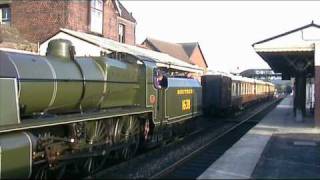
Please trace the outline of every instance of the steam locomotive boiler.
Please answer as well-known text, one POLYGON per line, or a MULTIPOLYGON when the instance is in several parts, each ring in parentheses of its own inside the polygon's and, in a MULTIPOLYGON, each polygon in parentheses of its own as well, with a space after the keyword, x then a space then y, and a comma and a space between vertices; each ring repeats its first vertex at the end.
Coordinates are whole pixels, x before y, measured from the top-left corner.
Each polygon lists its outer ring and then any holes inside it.
POLYGON ((33 55, 14 52, 0 51, 0 152, 1 178, 24 178, 33 177, 39 179, 45 179, 49 177, 63 177, 64 173, 73 171, 77 173, 91 174, 102 168, 109 158, 114 156, 126 159, 131 157, 141 146, 158 143, 174 134, 176 125, 201 114, 201 103, 202 95, 201 86, 198 81, 192 79, 164 77, 165 85, 160 87, 156 85, 157 81, 155 77, 158 71, 154 61, 145 57, 139 57, 127 54, 121 60, 108 57, 75 57, 75 51, 70 41, 58 39, 49 43, 46 56, 33 55))

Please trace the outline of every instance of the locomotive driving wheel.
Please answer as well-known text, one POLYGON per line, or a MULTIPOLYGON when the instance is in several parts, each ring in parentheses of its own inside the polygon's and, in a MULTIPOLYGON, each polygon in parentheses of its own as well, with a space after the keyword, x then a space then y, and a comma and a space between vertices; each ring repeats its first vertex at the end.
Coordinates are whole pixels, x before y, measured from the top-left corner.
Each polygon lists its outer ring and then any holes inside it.
POLYGON ((128 116, 123 119, 123 125, 121 129, 120 140, 121 138, 122 142, 126 144, 125 148, 122 149, 121 153, 121 157, 126 160, 131 158, 131 157, 135 155, 139 147, 140 139, 140 132, 141 132, 139 120, 134 116, 128 116))
POLYGON ((62 179, 65 174, 65 173, 67 166, 64 164, 59 165, 59 167, 54 168, 50 168, 48 164, 47 164, 40 166, 36 168, 35 168, 34 172, 35 171, 33 175, 32 174, 32 179, 42 180, 51 179, 54 177, 54 179, 58 179, 56 180, 62 179))
MULTIPOLYGON (((100 170, 105 164, 107 160, 108 156, 108 154, 106 150, 106 146, 95 147, 93 146, 89 148, 88 153, 92 154, 92 156, 86 159, 80 163, 80 168, 81 172, 87 174, 91 175, 100 170)), ((104 142, 107 138, 107 130, 105 121, 101 120, 99 121, 87 122, 86 125, 86 130, 87 140, 89 144, 99 143, 104 142)))
POLYGON ((47 166, 41 166, 43 167, 39 167, 34 174, 33 177, 35 179, 41 180, 48 179, 49 169, 47 166))

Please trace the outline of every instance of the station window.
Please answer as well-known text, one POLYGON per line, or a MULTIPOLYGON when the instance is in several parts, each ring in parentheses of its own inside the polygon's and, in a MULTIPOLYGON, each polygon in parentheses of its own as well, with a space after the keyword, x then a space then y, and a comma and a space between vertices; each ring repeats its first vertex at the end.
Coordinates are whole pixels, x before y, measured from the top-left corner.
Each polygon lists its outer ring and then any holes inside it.
POLYGON ((9 5, 1 5, 0 8, 0 13, 1 19, 0 24, 3 24, 10 25, 11 21, 11 7, 10 9, 9 5))
POLYGON ((103 0, 91 0, 90 7, 90 30, 93 32, 97 33, 102 34, 103 22, 103 0))
POLYGON ((125 43, 125 25, 123 24, 119 24, 119 32, 118 36, 120 36, 118 38, 119 42, 124 43, 125 43))

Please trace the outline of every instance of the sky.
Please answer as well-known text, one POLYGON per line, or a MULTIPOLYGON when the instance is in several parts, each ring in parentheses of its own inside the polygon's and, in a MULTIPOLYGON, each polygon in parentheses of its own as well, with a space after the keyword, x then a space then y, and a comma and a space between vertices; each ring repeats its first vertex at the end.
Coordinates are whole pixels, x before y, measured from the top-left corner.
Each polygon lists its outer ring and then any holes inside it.
POLYGON ((269 66, 257 55, 252 47, 253 43, 257 42, 308 24, 313 20, 315 24, 320 24, 320 2, 314 1, 153 1, 121 0, 122 4, 131 12, 137 21, 136 34, 136 43, 140 43, 147 37, 153 38, 170 42, 199 42, 201 48, 210 69, 232 72, 240 71, 252 68, 269 68, 269 66))

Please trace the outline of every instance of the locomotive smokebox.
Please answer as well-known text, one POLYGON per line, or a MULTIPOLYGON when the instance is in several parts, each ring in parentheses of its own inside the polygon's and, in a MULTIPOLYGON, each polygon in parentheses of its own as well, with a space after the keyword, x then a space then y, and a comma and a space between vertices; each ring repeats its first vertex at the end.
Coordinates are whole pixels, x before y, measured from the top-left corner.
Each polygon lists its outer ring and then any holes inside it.
POLYGON ((75 52, 74 45, 73 47, 71 41, 63 39, 54 39, 56 40, 51 40, 48 45, 46 54, 47 56, 51 56, 56 57, 62 60, 73 60, 74 58, 75 52))

